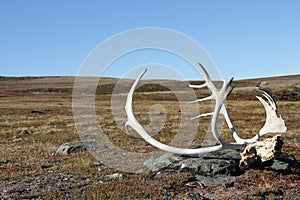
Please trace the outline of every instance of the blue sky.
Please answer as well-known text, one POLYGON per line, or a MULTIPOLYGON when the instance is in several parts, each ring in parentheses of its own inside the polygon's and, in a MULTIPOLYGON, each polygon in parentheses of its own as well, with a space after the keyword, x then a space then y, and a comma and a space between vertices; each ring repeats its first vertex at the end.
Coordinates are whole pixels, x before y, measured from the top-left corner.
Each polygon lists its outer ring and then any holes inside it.
MULTIPOLYGON (((222 78, 227 79, 233 76, 237 79, 296 74, 300 74, 300 1, 281 1, 271 0, 237 1, 229 0, 225 1, 177 0, 140 0, 122 1, 110 0, 106 1, 52 0, 45 1, 35 0, 0 0, 0 76, 76 75, 81 65, 88 55, 97 45, 111 36, 130 29, 145 27, 161 27, 175 30, 187 35, 204 47, 218 68, 222 78)), ((109 72, 109 76, 120 76, 117 68, 109 72)), ((187 73, 185 78, 194 79, 193 75, 187 73)), ((154 58, 153 62, 163 62, 154 58)))

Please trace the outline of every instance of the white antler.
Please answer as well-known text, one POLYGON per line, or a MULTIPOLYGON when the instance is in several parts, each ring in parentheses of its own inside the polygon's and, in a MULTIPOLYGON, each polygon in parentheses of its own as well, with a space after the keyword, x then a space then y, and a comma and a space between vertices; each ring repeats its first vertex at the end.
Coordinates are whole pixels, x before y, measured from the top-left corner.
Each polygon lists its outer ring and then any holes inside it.
POLYGON ((179 148, 166 145, 158 141, 153 138, 148 134, 137 120, 133 112, 132 103, 133 94, 140 80, 146 72, 147 70, 146 68, 139 76, 134 83, 131 88, 128 94, 126 103, 125 108, 126 113, 128 118, 126 123, 125 125, 127 133, 129 131, 127 126, 129 126, 135 130, 139 135, 149 143, 154 146, 160 149, 177 154, 194 155, 196 155, 208 153, 214 151, 221 150, 223 145, 219 145, 210 147, 206 147, 195 149, 191 149, 179 148))
POLYGON ((212 92, 211 96, 200 99, 198 99, 190 103, 200 102, 210 100, 215 100, 215 107, 213 112, 211 113, 205 113, 197 116, 191 119, 201 118, 200 117, 212 115, 212 132, 215 139, 223 145, 227 145, 231 143, 222 139, 218 131, 217 124, 219 113, 225 109, 224 103, 226 99, 226 98, 232 90, 233 86, 231 85, 232 79, 228 81, 224 81, 223 85, 220 91, 219 92, 213 83, 208 73, 204 67, 199 63, 200 66, 203 72, 204 80, 205 78, 205 83, 201 85, 189 85, 190 87, 195 88, 201 88, 206 87, 212 92))
MULTIPOLYGON (((173 147, 162 143, 158 141, 153 138, 148 134, 137 120, 133 112, 132 106, 132 102, 133 94, 140 80, 146 72, 148 70, 146 69, 141 73, 132 86, 128 94, 126 103, 125 108, 128 119, 125 125, 126 126, 126 130, 128 133, 128 125, 132 128, 144 139, 149 143, 158 148, 163 150, 177 154, 194 155, 205 154, 211 152, 220 150, 226 147, 236 148, 237 146, 236 144, 232 144, 226 141, 221 138, 217 128, 218 115, 227 96, 232 90, 231 82, 232 80, 228 81, 224 81, 224 85, 220 91, 217 91, 216 87, 213 84, 203 66, 203 68, 206 81, 205 86, 211 89, 213 94, 210 98, 216 100, 216 104, 215 109, 213 114, 212 124, 213 134, 216 139, 220 144, 215 146, 198 148, 197 149, 181 148, 173 147)), ((241 147, 240 145, 237 147, 241 147)))
POLYGON ((206 116, 212 116, 211 126, 213 135, 220 144, 215 146, 198 148, 197 149, 181 148, 173 147, 162 143, 156 140, 148 134, 137 120, 134 114, 132 106, 132 102, 133 94, 139 82, 148 69, 146 69, 141 73, 132 86, 128 94, 126 103, 125 108, 128 119, 125 125, 126 131, 129 132, 128 127, 129 126, 135 130, 139 135, 149 143, 158 148, 175 154, 196 155, 203 154, 228 148, 241 148, 245 143, 249 143, 256 142, 260 136, 265 134, 269 132, 285 132, 286 128, 284 124, 284 121, 281 116, 277 117, 276 111, 277 107, 275 101, 270 93, 266 90, 260 87, 259 88, 264 92, 263 96, 268 99, 268 103, 260 97, 257 97, 264 106, 266 110, 267 116, 266 122, 264 126, 257 135, 250 139, 245 140, 239 137, 228 114, 224 103, 228 95, 229 95, 233 88, 231 84, 233 79, 228 81, 224 81, 222 88, 218 90, 213 83, 209 75, 203 66, 199 64, 202 69, 205 80, 205 83, 201 85, 190 85, 190 87, 195 88, 201 88, 206 87, 212 92, 211 96, 196 100, 190 103, 200 102, 210 100, 215 100, 215 105, 213 113, 205 113, 197 116, 191 119, 195 119, 206 116), (223 115, 227 123, 233 134, 236 143, 231 143, 223 139, 220 135, 218 131, 217 125, 219 114, 223 115))
POLYGON ((259 132, 258 135, 261 136, 267 133, 283 133, 287 131, 284 121, 281 116, 280 114, 278 117, 277 112, 277 107, 275 99, 272 96, 269 91, 259 86, 258 85, 259 89, 260 89, 264 92, 263 95, 268 101, 268 103, 262 98, 258 96, 257 97, 264 107, 266 112, 266 121, 263 127, 259 132))
POLYGON ((260 86, 258 86, 259 89, 263 91, 263 96, 268 100, 268 104, 262 97, 256 96, 263 105, 265 109, 266 113, 266 121, 262 129, 253 138, 249 139, 242 139, 238 134, 231 121, 227 111, 224 104, 223 106, 220 113, 224 116, 227 123, 232 132, 233 136, 235 140, 238 144, 249 143, 253 143, 257 141, 262 136, 267 133, 282 133, 286 132, 287 128, 286 129, 285 123, 281 116, 277 117, 277 105, 275 100, 271 94, 268 90, 260 86))

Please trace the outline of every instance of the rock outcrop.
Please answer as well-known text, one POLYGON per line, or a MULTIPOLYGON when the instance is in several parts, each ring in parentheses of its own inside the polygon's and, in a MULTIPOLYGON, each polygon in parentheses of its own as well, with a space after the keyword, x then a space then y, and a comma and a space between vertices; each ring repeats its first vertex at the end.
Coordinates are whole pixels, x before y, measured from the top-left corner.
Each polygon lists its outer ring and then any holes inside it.
POLYGON ((85 141, 71 142, 62 144, 57 150, 56 153, 56 155, 66 155, 77 152, 92 149, 103 149, 108 147, 104 144, 98 141, 91 140, 87 140, 85 141))
POLYGON ((277 135, 274 137, 248 145, 243 149, 242 153, 239 151, 230 149, 209 153, 202 157, 191 157, 176 155, 169 153, 167 153, 157 158, 153 158, 146 161, 144 165, 148 171, 154 172, 153 178, 156 179, 172 173, 182 172, 191 173, 194 177, 189 181, 194 182, 200 182, 202 186, 214 186, 232 184, 236 178, 242 178, 245 171, 250 168, 264 168, 270 170, 277 171, 280 173, 291 173, 291 168, 299 169, 300 165, 296 159, 288 155, 280 152, 283 144, 281 136, 277 135))
POLYGON ((190 173, 194 175, 193 181, 200 181, 202 185, 207 186, 215 186, 225 184, 232 181, 237 178, 242 176, 242 172, 239 168, 239 162, 241 158, 240 154, 237 150, 226 150, 215 152, 210 153, 202 157, 195 158, 193 157, 180 156, 169 153, 165 154, 159 158, 147 160, 144 164, 147 169, 153 172, 155 172, 154 179, 173 173, 180 172, 185 172, 190 173))

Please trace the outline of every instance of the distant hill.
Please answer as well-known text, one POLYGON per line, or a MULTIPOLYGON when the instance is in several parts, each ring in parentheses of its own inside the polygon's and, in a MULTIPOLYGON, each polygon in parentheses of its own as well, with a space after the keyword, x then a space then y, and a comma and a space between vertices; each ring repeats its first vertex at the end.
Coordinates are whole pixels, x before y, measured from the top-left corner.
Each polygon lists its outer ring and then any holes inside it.
MULTIPOLYGON (((277 100, 287 100, 300 101, 300 73, 299 75, 281 76, 275 77, 259 78, 243 80, 237 80, 233 82, 234 87, 235 87, 232 93, 229 97, 229 99, 254 99, 257 92, 256 85, 258 84, 270 90, 277 100)), ((67 76, 54 76, 32 77, 6 77, 0 76, 0 91, 2 96, 5 93, 61 93, 72 94, 75 77, 67 76)), ((204 81, 185 81, 187 82, 168 80, 142 80, 141 84, 145 85, 137 89, 136 93, 157 93, 162 92, 165 96, 163 99, 167 100, 175 98, 169 88, 172 88, 178 91, 184 91, 188 84, 202 84, 204 81), (158 84, 162 82, 164 86, 158 84), (169 95, 169 98, 164 98, 169 95)), ((133 80, 121 80, 114 78, 101 78, 97 90, 97 95, 110 95, 113 91, 117 83, 118 84, 129 90, 133 80)), ((209 91, 204 89, 196 90, 196 94, 200 96, 206 95, 209 91)), ((94 77, 88 77, 86 81, 99 81, 94 77)), ((216 84, 220 84, 217 81, 216 84)), ((158 95, 162 97, 164 95, 158 95)))
POLYGON ((255 86, 256 84, 260 84, 261 86, 266 88, 270 90, 275 97, 279 100, 300 100, 300 74, 296 75, 284 76, 271 77, 263 78, 259 78, 243 80, 236 81, 235 84, 237 88, 237 91, 242 90, 248 87, 255 86))

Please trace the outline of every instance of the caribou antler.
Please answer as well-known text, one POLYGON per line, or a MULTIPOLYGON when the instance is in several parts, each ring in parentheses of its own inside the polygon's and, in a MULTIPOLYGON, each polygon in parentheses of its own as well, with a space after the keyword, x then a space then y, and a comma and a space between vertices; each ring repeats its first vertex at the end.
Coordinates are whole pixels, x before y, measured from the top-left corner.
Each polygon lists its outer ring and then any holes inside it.
POLYGON ((258 85, 257 88, 264 92, 263 93, 262 95, 269 101, 267 103, 262 97, 256 96, 258 99, 263 105, 265 109, 266 115, 266 120, 264 125, 262 129, 253 138, 249 139, 244 139, 240 138, 230 119, 226 109, 222 109, 221 112, 224 116, 228 125, 232 132, 234 138, 237 143, 253 143, 257 141, 260 137, 268 133, 282 133, 286 132, 287 128, 286 129, 285 123, 281 116, 282 115, 277 116, 277 106, 276 102, 274 98, 268 90, 258 85))
POLYGON ((263 127, 259 132, 258 135, 261 136, 267 133, 282 133, 287 131, 284 121, 281 116, 280 114, 278 117, 277 112, 277 107, 275 99, 272 96, 267 90, 263 90, 263 88, 259 87, 264 92, 263 95, 268 101, 268 103, 262 98, 258 96, 257 97, 261 103, 262 103, 265 108, 266 114, 266 121, 263 127))
POLYGON ((209 75, 203 66, 199 64, 202 70, 205 79, 205 83, 201 85, 189 85, 190 87, 195 88, 201 88, 206 87, 212 92, 211 96, 196 100, 190 103, 203 102, 201 101, 214 100, 215 102, 214 112, 209 113, 205 113, 197 116, 191 119, 195 119, 206 116, 212 116, 211 126, 213 135, 220 144, 215 146, 207 147, 203 147, 194 149, 173 147, 162 143, 156 140, 147 133, 135 117, 132 106, 132 102, 133 94, 139 82, 148 69, 145 69, 134 82, 128 94, 125 109, 128 118, 125 127, 127 132, 129 132, 128 128, 129 126, 135 130, 139 135, 149 143, 158 148, 175 154, 196 155, 203 154, 228 148, 240 148, 244 146, 244 144, 256 142, 260 136, 270 132, 285 132, 286 128, 284 124, 284 121, 281 116, 277 117, 277 106, 275 101, 271 94, 265 89, 259 86, 259 88, 264 92, 263 95, 268 101, 268 103, 263 99, 261 97, 257 97, 264 106, 266 111, 267 116, 265 124, 262 128, 257 135, 250 139, 244 139, 240 138, 234 127, 234 126, 228 114, 224 103, 227 97, 234 87, 231 85, 233 78, 228 81, 224 81, 222 88, 218 90, 213 83, 209 75), (220 114, 222 114, 226 120, 227 124, 231 130, 236 143, 232 143, 223 139, 220 135, 218 131, 217 125, 218 119, 220 114))
MULTIPOLYGON (((217 129, 217 124, 219 113, 226 98, 229 93, 231 92, 232 88, 231 84, 232 80, 228 81, 224 81, 224 85, 220 91, 217 91, 216 87, 214 86, 203 66, 204 73, 207 77, 206 78, 206 86, 211 89, 213 95, 207 99, 212 99, 212 98, 216 100, 216 104, 212 120, 212 124, 213 134, 216 139, 220 144, 215 146, 207 147, 203 147, 195 149, 173 147, 162 143, 158 141, 153 138, 148 134, 137 120, 133 112, 132 103, 133 94, 139 82, 145 73, 146 73, 147 69, 146 69, 141 73, 132 86, 128 94, 125 109, 128 119, 125 125, 127 133, 128 131, 128 125, 132 128, 144 139, 149 143, 158 148, 163 150, 177 154, 194 155, 204 154, 215 151, 230 147, 233 148, 241 147, 241 145, 232 144, 222 139, 217 129)), ((200 100, 196 100, 196 102, 200 100)))
MULTIPOLYGON (((211 96, 196 100, 191 102, 192 103, 205 101, 210 100, 215 100, 215 107, 213 112, 209 113, 205 113, 197 116, 191 119, 196 119, 205 116, 212 116, 212 123, 211 121, 213 135, 217 141, 223 145, 234 147, 238 144, 234 143, 231 143, 221 138, 221 137, 218 131, 217 124, 220 112, 221 114, 226 111, 226 109, 224 103, 228 95, 229 95, 233 88, 232 83, 233 78, 228 81, 224 81, 222 88, 221 88, 219 92, 218 90, 213 83, 208 73, 204 67, 199 63, 200 68, 201 67, 205 81, 205 83, 201 85, 188 85, 192 88, 200 88, 207 87, 211 92, 211 96)), ((228 119, 227 120, 231 122, 228 115, 227 114, 228 119)))
POLYGON ((133 94, 139 82, 145 73, 146 73, 147 69, 145 69, 139 76, 134 83, 131 88, 128 94, 126 103, 125 108, 126 113, 128 118, 126 124, 125 123, 126 131, 129 132, 128 127, 129 126, 135 130, 139 135, 149 143, 154 146, 160 149, 177 154, 194 155, 204 154, 207 153, 214 151, 220 150, 224 147, 221 144, 216 146, 199 148, 197 149, 192 149, 180 148, 169 146, 158 141, 153 138, 148 134, 137 120, 133 112, 132 103, 133 94))
MULTIPOLYGON (((221 105, 217 100, 219 100, 217 90, 210 77, 208 73, 203 66, 199 63, 198 63, 201 68, 202 69, 205 80, 205 83, 201 85, 189 85, 190 87, 195 88, 199 88, 208 87, 212 93, 212 95, 208 97, 196 100, 190 103, 199 102, 200 102, 208 100, 216 100, 216 106, 217 105, 221 106, 221 108, 217 110, 219 111, 217 112, 205 113, 197 116, 191 119, 194 119, 202 117, 211 115, 212 117, 213 115, 217 116, 221 113, 224 117, 226 121, 226 122, 230 129, 237 144, 243 144, 247 142, 252 142, 250 141, 241 139, 238 135, 234 126, 228 114, 226 107, 224 103, 225 100, 224 99, 221 105)), ((232 91, 233 87, 231 84, 233 77, 230 81, 229 88, 230 86, 232 91)), ((213 133, 216 139, 214 132, 216 133, 218 131, 213 129, 213 133)), ((223 88, 225 84, 225 82, 224 81, 223 88)), ((227 96, 229 94, 228 92, 227 96)), ((216 124, 213 125, 216 126, 216 124)))
MULTIPOLYGON (((258 88, 263 91, 263 96, 268 100, 268 104, 262 97, 256 96, 263 105, 265 109, 266 113, 266 121, 263 127, 259 132, 259 133, 252 138, 250 139, 242 139, 238 134, 229 116, 226 108, 224 102, 223 103, 221 109, 219 113, 223 115, 225 119, 227 124, 230 129, 237 144, 241 144, 252 143, 256 142, 259 138, 261 136, 267 133, 281 133, 286 132, 287 129, 285 125, 284 121, 281 116, 277 117, 277 106, 276 102, 274 98, 268 90, 264 88, 259 85, 257 85, 258 88)), ((212 96, 208 97, 194 101, 194 102, 198 102, 213 99, 217 99, 213 97, 217 96, 216 95, 214 91, 216 91, 216 89, 209 76, 209 75, 203 66, 199 63, 199 64, 203 71, 205 80, 206 80, 206 83, 202 85, 190 85, 190 87, 197 88, 201 88, 207 86, 212 92, 212 96)), ((196 118, 198 118, 204 116, 212 115, 218 113, 205 113, 195 117, 196 118)))

